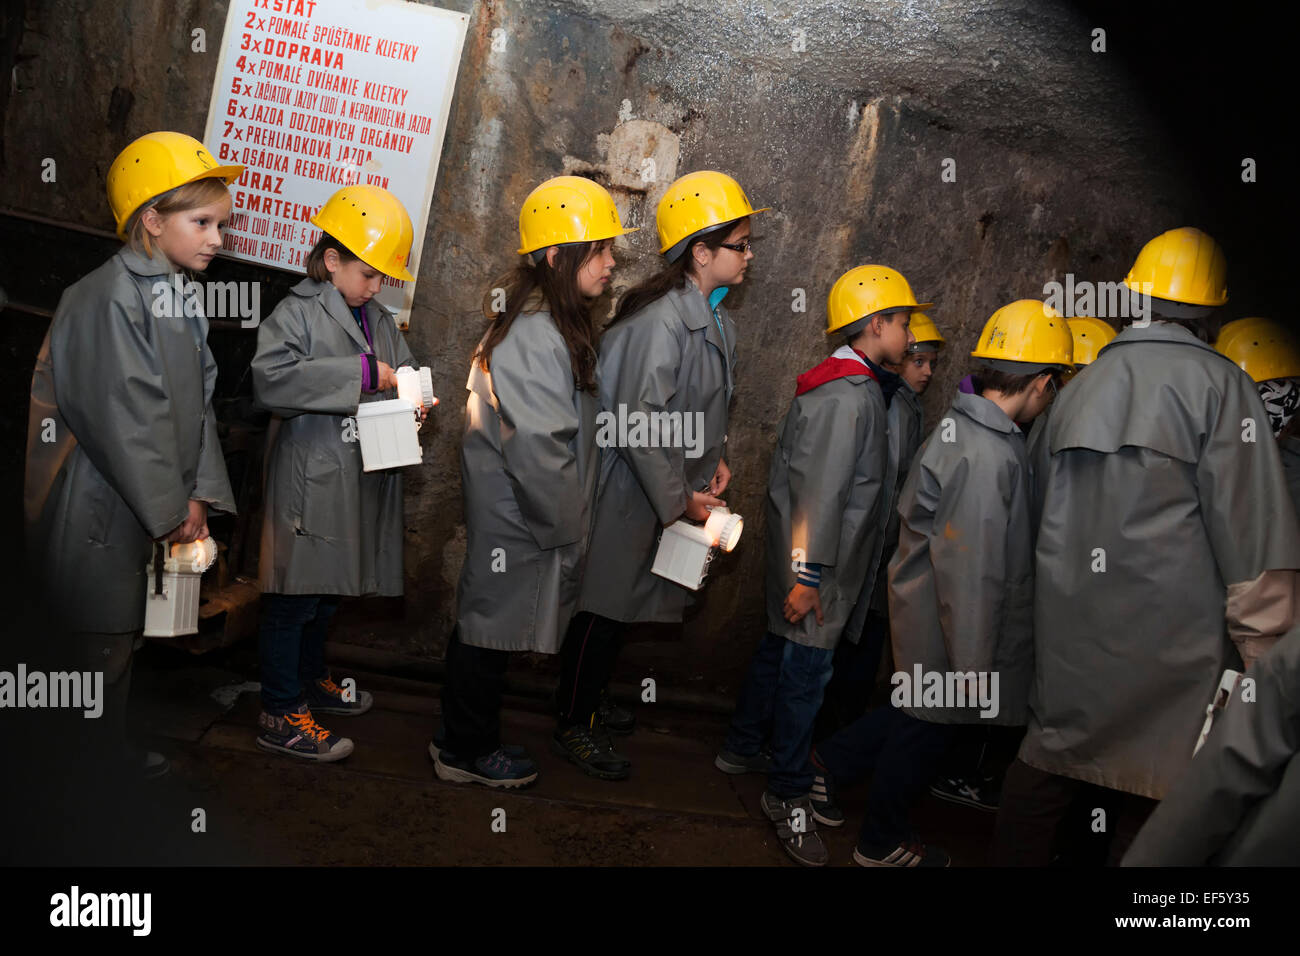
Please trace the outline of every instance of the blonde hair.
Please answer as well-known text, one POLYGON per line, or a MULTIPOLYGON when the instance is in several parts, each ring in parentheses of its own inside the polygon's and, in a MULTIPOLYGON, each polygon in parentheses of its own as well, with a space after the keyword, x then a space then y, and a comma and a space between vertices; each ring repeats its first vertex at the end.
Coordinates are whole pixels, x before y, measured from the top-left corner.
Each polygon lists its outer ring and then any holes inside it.
POLYGON ((163 193, 138 208, 128 220, 125 230, 128 245, 135 251, 152 258, 153 254, 152 238, 143 224, 143 214, 151 208, 163 217, 214 204, 229 197, 229 189, 220 178, 209 177, 185 184, 163 193))

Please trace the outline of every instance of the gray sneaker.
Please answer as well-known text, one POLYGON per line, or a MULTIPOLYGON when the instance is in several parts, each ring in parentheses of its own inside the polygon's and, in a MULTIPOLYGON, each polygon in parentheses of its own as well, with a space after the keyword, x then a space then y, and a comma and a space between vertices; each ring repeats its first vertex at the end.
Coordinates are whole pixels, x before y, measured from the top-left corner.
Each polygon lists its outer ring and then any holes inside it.
POLYGON ((733 774, 758 773, 766 773, 770 771, 772 763, 772 755, 769 749, 765 747, 760 749, 756 754, 748 755, 742 755, 731 752, 724 747, 718 753, 715 758, 715 766, 724 773, 733 774))
POLYGON ((352 753, 354 746, 351 740, 332 733, 318 724, 305 704, 301 704, 294 712, 282 715, 272 715, 263 711, 259 716, 260 735, 256 739, 256 743, 261 749, 319 762, 332 762, 343 759, 352 753))
POLYGON ((760 800, 760 805, 764 813, 773 824, 783 849, 796 862, 805 866, 824 866, 828 862, 829 854, 818 833, 811 803, 807 795, 787 800, 783 800, 765 790, 760 800))

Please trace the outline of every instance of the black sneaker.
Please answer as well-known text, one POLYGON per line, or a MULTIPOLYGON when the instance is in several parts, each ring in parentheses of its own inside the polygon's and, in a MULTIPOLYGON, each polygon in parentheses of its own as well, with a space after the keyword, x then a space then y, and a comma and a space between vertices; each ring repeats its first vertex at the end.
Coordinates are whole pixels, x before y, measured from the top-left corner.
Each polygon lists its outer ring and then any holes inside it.
POLYGON ((576 765, 590 776, 608 780, 625 780, 630 772, 630 761, 613 750, 606 735, 591 727, 578 724, 561 731, 558 727, 551 739, 552 750, 576 765))
MULTIPOLYGON (((503 744, 499 749, 511 758, 535 765, 524 746, 520 745, 503 744)), ((428 752, 431 759, 436 761, 440 753, 445 747, 445 742, 440 730, 434 736, 428 746, 428 752)))
POLYGON ((951 861, 949 855, 940 848, 923 844, 918 840, 913 839, 904 841, 896 846, 860 846, 855 848, 853 856, 855 862, 864 867, 948 867, 951 861))
POLYGON ((524 787, 534 782, 538 776, 537 767, 530 761, 516 759, 500 749, 471 761, 461 760, 443 748, 435 759, 435 772, 439 779, 450 782, 465 783, 477 783, 491 788, 510 789, 524 787))
POLYGON ((845 823, 844 814, 837 804, 835 782, 833 775, 823 766, 814 749, 809 760, 814 770, 813 786, 809 796, 814 818, 820 823, 836 829, 845 823))
POLYGON ((974 781, 969 778, 942 778, 931 785, 929 789, 931 794, 943 800, 990 812, 997 812, 999 805, 999 795, 993 781, 974 781))
POLYGON ((757 753, 749 755, 738 754, 730 751, 723 747, 715 757, 715 766, 724 773, 733 774, 758 773, 766 773, 771 770, 772 762, 772 755, 770 749, 766 747, 761 748, 757 753))
POLYGON ((815 817, 807 796, 784 800, 765 790, 760 799, 760 808, 773 824, 782 847, 793 860, 801 865, 818 867, 826 865, 830 854, 816 831, 815 817))
POLYGON ((313 713, 343 716, 354 716, 366 713, 373 705, 373 696, 369 691, 357 690, 348 694, 327 675, 324 679, 306 682, 303 688, 307 703, 313 713))
POLYGON ((612 701, 607 690, 601 690, 596 712, 598 720, 612 733, 625 736, 633 732, 635 724, 635 715, 629 710, 612 701))

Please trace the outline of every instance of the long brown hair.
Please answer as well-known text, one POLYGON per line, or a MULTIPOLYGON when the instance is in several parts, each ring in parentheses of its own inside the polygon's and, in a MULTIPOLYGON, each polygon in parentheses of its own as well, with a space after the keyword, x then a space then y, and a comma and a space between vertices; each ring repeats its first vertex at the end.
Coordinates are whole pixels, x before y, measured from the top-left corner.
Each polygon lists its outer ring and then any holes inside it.
POLYGON ((694 262, 692 249, 699 243, 715 253, 742 220, 735 220, 716 230, 691 241, 678 259, 658 272, 629 289, 621 298, 615 314, 606 327, 611 326, 662 297, 670 291, 685 286, 690 265, 694 262))
POLYGON ((595 393, 596 347, 597 335, 590 302, 582 295, 577 282, 578 273, 600 244, 595 241, 560 245, 553 266, 543 256, 535 265, 521 264, 495 282, 484 298, 484 311, 492 320, 486 335, 475 351, 474 359, 484 371, 489 371, 492 352, 505 338, 514 322, 537 293, 567 343, 575 385, 581 390, 595 393), (496 312, 492 307, 497 288, 505 291, 505 309, 496 312))

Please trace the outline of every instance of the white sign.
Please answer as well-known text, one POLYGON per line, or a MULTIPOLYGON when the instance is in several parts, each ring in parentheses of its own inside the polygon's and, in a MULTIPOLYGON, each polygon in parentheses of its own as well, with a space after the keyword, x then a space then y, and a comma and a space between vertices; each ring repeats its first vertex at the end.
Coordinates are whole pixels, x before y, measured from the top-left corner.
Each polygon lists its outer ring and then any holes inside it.
MULTIPOLYGON (((219 161, 246 164, 246 171, 232 187, 233 210, 222 251, 229 257, 299 272, 321 232, 309 221, 332 193, 354 183, 378 184, 396 194, 411 216, 415 231, 409 270, 418 277, 421 252, 468 15, 400 0, 231 0, 204 139, 219 161)), ((386 278, 377 299, 398 314, 399 327, 408 324, 415 285, 386 278)))

